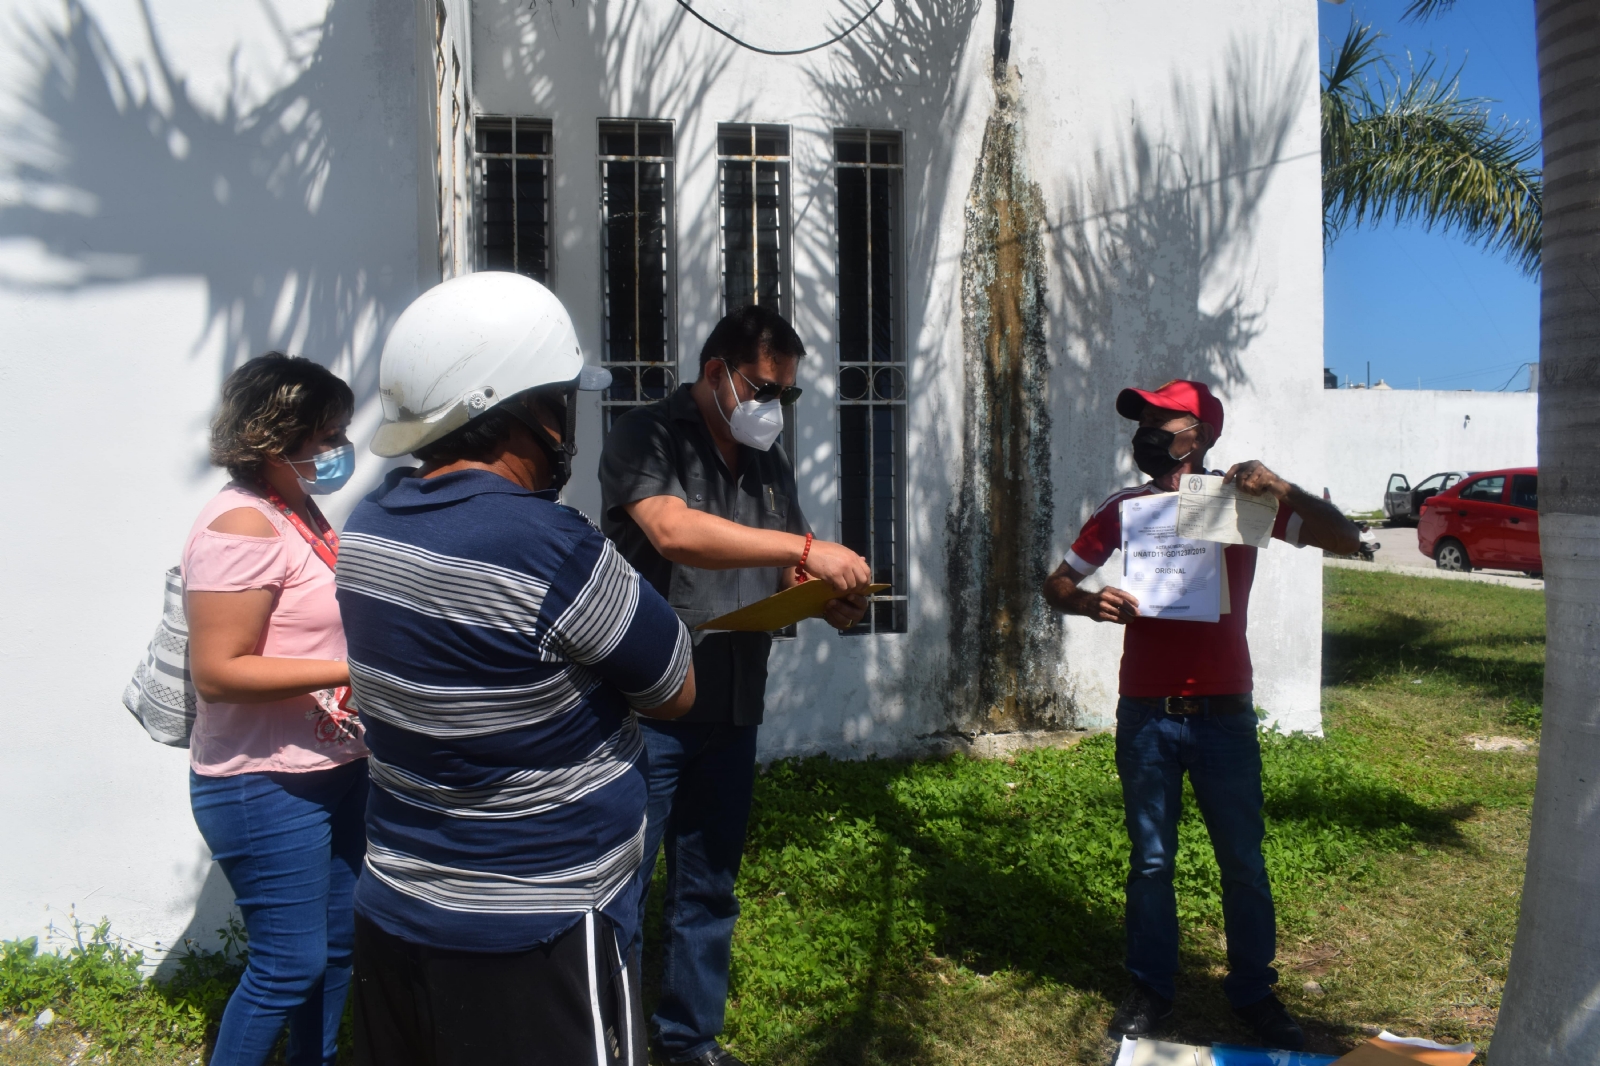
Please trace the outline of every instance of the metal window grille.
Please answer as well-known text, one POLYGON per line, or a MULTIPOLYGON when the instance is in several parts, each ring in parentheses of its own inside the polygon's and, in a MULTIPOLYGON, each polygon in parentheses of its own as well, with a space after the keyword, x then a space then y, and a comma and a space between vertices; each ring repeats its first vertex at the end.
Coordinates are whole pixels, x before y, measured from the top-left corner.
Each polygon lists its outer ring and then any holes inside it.
POLYGON ((475 126, 479 231, 478 269, 512 271, 548 284, 550 272, 549 222, 553 135, 551 121, 511 117, 478 117, 475 126))
POLYGON ((603 405, 605 430, 630 408, 657 401, 673 391, 677 378, 671 323, 673 230, 672 210, 674 145, 670 121, 603 120, 599 125, 603 294, 603 360, 614 376, 603 405))
MULTIPOLYGON (((789 216, 790 172, 790 136, 787 126, 725 123, 718 125, 719 197, 725 315, 751 304, 770 306, 787 319, 792 318, 790 273, 791 267, 789 216)), ((792 457, 796 438, 793 407, 784 407, 784 446, 792 457)))
POLYGON ((772 306, 787 318, 790 312, 788 208, 790 166, 789 131, 783 126, 744 124, 719 124, 718 133, 721 227, 723 250, 724 313, 729 313, 752 303, 772 306))
POLYGON ((838 130, 835 135, 838 218, 838 296, 839 514, 841 542, 869 560, 875 581, 891 584, 888 593, 875 598, 868 618, 848 632, 905 632, 908 626, 906 548, 906 379, 902 335, 904 288, 901 266, 901 204, 903 181, 903 147, 900 133, 872 130, 838 130))

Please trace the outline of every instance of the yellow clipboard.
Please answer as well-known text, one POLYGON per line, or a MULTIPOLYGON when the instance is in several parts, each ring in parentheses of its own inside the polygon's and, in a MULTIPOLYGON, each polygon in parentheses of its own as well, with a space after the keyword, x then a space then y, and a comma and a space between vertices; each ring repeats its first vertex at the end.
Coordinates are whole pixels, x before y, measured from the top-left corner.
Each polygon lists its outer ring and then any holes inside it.
MULTIPOLYGON (((829 583, 817 578, 799 584, 762 600, 699 625, 696 630, 767 632, 779 630, 806 618, 820 617, 827 602, 840 596, 829 583)), ((866 595, 875 595, 889 589, 889 584, 872 584, 867 587, 866 595)))

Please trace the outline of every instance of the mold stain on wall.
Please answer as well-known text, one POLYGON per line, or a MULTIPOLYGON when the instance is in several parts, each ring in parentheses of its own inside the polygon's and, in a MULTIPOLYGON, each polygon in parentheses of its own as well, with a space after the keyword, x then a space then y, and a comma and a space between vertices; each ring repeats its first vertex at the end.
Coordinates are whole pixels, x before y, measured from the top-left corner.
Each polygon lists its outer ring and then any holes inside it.
POLYGON ((996 94, 966 206, 961 289, 965 380, 963 444, 959 481, 947 522, 947 574, 951 611, 949 662, 950 726, 964 733, 1059 729, 1074 726, 1074 707, 1061 688, 1061 621, 1044 603, 1040 589, 1049 571, 1053 518, 1050 465, 1049 361, 1045 330, 1044 204, 1038 187, 1028 179, 1020 110, 1020 81, 1012 69, 995 81, 996 94))

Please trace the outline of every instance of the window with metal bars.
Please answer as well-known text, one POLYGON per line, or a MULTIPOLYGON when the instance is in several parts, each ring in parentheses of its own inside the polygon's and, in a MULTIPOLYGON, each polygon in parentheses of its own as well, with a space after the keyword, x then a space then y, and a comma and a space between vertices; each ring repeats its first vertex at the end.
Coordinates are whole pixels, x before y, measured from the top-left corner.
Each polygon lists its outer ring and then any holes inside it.
MULTIPOLYGON (((790 273, 791 266, 789 217, 790 139, 788 127, 779 125, 722 123, 718 125, 719 199, 722 245, 724 315, 754 303, 771 307, 786 319, 792 320, 790 273)), ((796 439, 794 407, 784 407, 784 447, 792 458, 796 439)))
POLYGON ((603 120, 599 125, 602 243, 603 323, 603 360, 614 376, 603 402, 605 430, 630 408, 659 400, 669 394, 677 383, 677 362, 672 335, 673 181, 674 138, 670 121, 603 120))
POLYGON ((873 602, 867 618, 848 633, 905 632, 908 625, 906 551, 906 380, 902 333, 904 289, 901 266, 902 135, 895 131, 839 130, 835 132, 838 246, 838 316, 839 514, 841 542, 869 560, 875 582, 886 582, 892 587, 873 602))
POLYGON ((788 208, 790 160, 789 131, 785 126, 745 124, 719 124, 718 135, 721 228, 723 249, 724 314, 753 303, 771 306, 786 318, 790 317, 788 208))
POLYGON ((553 133, 550 120, 483 116, 475 121, 478 216, 478 269, 512 271, 548 284, 550 272, 549 223, 553 133))

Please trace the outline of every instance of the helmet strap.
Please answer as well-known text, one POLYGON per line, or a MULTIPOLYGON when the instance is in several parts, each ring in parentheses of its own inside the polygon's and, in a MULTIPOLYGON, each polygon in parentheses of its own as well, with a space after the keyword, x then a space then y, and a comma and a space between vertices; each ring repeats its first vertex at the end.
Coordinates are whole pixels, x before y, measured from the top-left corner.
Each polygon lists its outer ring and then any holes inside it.
POLYGON ((571 457, 576 448, 572 441, 558 442, 550 432, 522 402, 520 394, 509 398, 501 404, 511 416, 523 424, 545 451, 551 463, 553 482, 550 488, 560 490, 571 478, 571 457))

